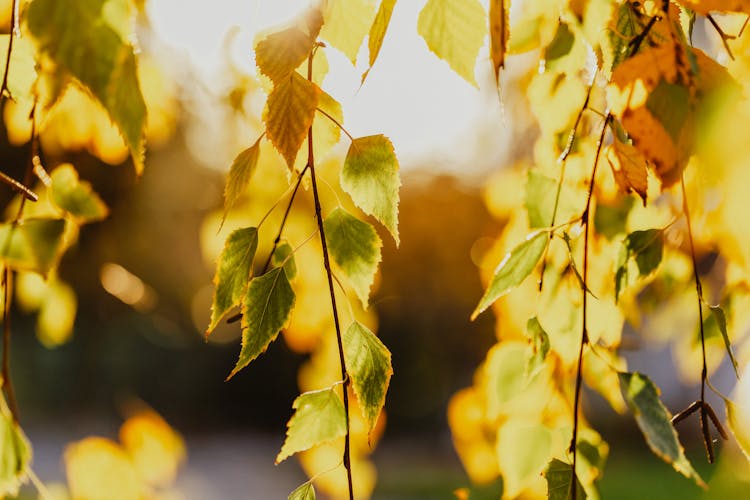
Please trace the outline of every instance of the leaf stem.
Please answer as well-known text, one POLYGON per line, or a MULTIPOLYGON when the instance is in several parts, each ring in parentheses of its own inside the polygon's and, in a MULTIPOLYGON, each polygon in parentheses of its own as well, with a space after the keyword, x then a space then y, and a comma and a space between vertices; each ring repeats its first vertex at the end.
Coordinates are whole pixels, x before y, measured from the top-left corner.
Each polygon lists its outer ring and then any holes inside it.
POLYGON ((6 61, 5 70, 3 76, 2 84, 0 88, 0 103, 10 96, 10 91, 8 87, 8 81, 14 37, 16 36, 18 19, 17 18, 17 0, 12 0, 11 5, 10 35, 9 39, 8 48, 6 54, 6 61))
POLYGON ((345 133, 352 142, 356 139, 345 129, 341 123, 328 113, 319 107, 315 109, 322 114, 335 124, 339 129, 345 133))
POLYGON ((593 192, 599 159, 602 148, 607 127, 612 117, 611 114, 607 114, 598 140, 596 153, 590 181, 586 205, 581 217, 581 223, 584 227, 584 248, 582 298, 582 324, 580 345, 578 356, 573 411, 573 433, 569 449, 573 454, 572 468, 573 472, 573 480, 572 499, 576 500, 577 493, 576 489, 577 441, 579 422, 579 411, 581 395, 584 346, 589 343, 586 324, 587 316, 588 280, 588 253, 590 228, 589 220, 591 200, 593 196, 593 192))
MULTIPOLYGON (((346 421, 346 430, 343 457, 343 462, 347 475, 349 499, 353 500, 353 485, 350 455, 350 423, 348 393, 349 379, 346 368, 343 346, 343 341, 336 302, 333 274, 330 263, 317 184, 314 161, 313 134, 312 124, 308 130, 308 154, 307 167, 309 167, 312 184, 316 218, 320 235, 323 257, 328 283, 335 329, 336 333, 343 386, 342 390, 346 421)), ((313 54, 308 59, 308 80, 312 81, 312 70, 313 54)))

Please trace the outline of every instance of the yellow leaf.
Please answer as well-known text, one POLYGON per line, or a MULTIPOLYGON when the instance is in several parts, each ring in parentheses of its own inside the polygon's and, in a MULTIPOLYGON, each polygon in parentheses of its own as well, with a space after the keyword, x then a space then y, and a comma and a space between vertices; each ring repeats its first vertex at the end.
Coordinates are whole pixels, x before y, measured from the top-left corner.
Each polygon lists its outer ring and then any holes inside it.
POLYGON ((612 145, 607 149, 607 161, 612 169, 615 180, 620 189, 627 193, 634 191, 641 197, 645 205, 646 202, 648 184, 647 181, 647 165, 645 160, 636 148, 615 138, 612 145))
POLYGON ((119 432, 122 445, 130 457, 141 478, 151 486, 167 486, 173 483, 176 477, 178 468, 185 458, 185 445, 182 437, 173 430, 162 417, 152 410, 143 410, 129 418, 121 427, 119 432))
POLYGON ((268 138, 285 159, 288 166, 292 168, 298 152, 312 123, 317 106, 320 90, 316 85, 308 81, 294 71, 278 82, 269 96, 263 118, 266 124, 268 138))
POLYGON ((750 14, 750 3, 746 0, 679 0, 677 1, 685 7, 694 11, 698 14, 707 15, 713 11, 726 12, 737 12, 750 14))
POLYGON ((58 346, 68 341, 72 337, 77 308, 77 297, 72 287, 66 283, 55 279, 49 285, 37 319, 37 335, 42 344, 49 348, 58 346))
POLYGON ((320 33, 321 37, 346 55, 351 62, 355 64, 360 47, 372 24, 375 14, 375 4, 373 0, 327 0, 324 12, 325 23, 320 33))
POLYGON ((123 449, 108 439, 96 437, 91 437, 67 446, 64 456, 67 478, 71 496, 75 499, 120 500, 130 500, 142 498, 144 487, 140 480, 133 464, 123 449))
POLYGON ((377 12, 374 20, 370 28, 368 40, 369 60, 369 68, 362 76, 362 83, 377 59, 395 6, 397 0, 382 0, 377 12))
POLYGON ((255 49, 256 57, 256 63, 260 71, 275 83, 279 82, 302 63, 310 55, 322 25, 323 19, 318 9, 311 9, 293 26, 270 34, 258 42, 255 49))
POLYGON ((490 4, 489 15, 490 50, 496 84, 499 85, 499 71, 504 65, 509 34, 508 29, 509 13, 506 7, 506 0, 491 0, 490 4))
POLYGON ((447 62, 453 70, 473 85, 477 86, 474 74, 475 61, 483 43, 486 30, 486 13, 479 0, 429 0, 418 16, 418 33, 423 37, 429 49, 439 57, 447 62))

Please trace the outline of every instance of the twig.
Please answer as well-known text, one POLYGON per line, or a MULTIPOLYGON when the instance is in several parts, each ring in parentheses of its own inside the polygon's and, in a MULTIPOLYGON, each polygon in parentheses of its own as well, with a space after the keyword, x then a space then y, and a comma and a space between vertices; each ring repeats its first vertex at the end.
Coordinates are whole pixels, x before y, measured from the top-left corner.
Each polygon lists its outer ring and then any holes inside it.
POLYGON ((315 109, 322 114, 335 124, 337 127, 347 135, 352 142, 356 139, 345 129, 341 123, 328 113, 319 107, 315 109))
POLYGON ((736 36, 730 35, 724 32, 722 28, 718 24, 712 15, 708 14, 706 17, 717 32, 728 55, 729 55, 730 59, 734 60, 734 56, 728 44, 728 40, 732 40, 736 39, 736 36))
MULTIPOLYGON (((347 475, 349 499, 353 500, 353 485, 350 455, 350 423, 348 394, 349 378, 347 373, 343 347, 343 341, 336 303, 333 275, 330 263, 322 215, 322 211, 319 196, 314 161, 313 134, 312 124, 308 130, 308 156, 307 165, 310 171, 315 209, 315 213, 319 231, 325 268, 327 276, 335 329, 337 339, 341 372, 343 400, 345 412, 346 430, 343 457, 343 462, 347 475)), ((313 54, 308 59, 308 80, 312 81, 312 70, 313 54)))
POLYGON ((4 302, 3 307, 3 342, 2 365, 0 375, 2 378, 2 389, 5 394, 13 420, 17 423, 19 419, 18 409, 13 386, 10 374, 10 358, 9 354, 10 350, 11 329, 10 318, 10 312, 12 296, 10 292, 12 272, 9 267, 5 266, 3 273, 4 302))
POLYGON ((569 449, 573 454, 572 468, 573 472, 573 480, 572 499, 576 500, 577 493, 575 483, 576 479, 577 451, 577 441, 579 422, 579 411, 581 391, 584 347, 589 341, 586 325, 587 315, 588 279, 588 252, 590 228, 589 219, 591 201, 593 194, 598 163, 607 127, 612 117, 609 113, 605 119, 598 141, 596 153, 589 186, 589 190, 586 205, 581 217, 581 223, 584 227, 584 249, 583 272, 582 301, 582 322, 581 337, 577 365, 576 379, 573 410, 573 433, 569 449))

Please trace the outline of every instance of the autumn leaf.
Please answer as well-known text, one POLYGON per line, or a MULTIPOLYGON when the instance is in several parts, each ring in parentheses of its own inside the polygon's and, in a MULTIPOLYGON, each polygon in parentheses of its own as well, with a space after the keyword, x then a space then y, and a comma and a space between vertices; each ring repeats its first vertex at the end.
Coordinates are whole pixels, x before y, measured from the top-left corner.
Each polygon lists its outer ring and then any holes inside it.
POLYGON ((271 33, 257 43, 255 49, 256 64, 261 72, 268 77, 275 83, 279 82, 286 77, 309 57, 315 44, 323 22, 322 15, 318 9, 310 9, 295 25, 283 30, 271 33))
POLYGON ((431 51, 448 63, 453 70, 476 87, 477 83, 474 74, 475 63, 480 49, 483 43, 486 24, 486 13, 479 0, 429 0, 419 14, 417 29, 431 51))
POLYGON ((51 177, 52 182, 50 192, 52 200, 57 206, 69 214, 80 224, 96 221, 106 218, 109 212, 107 207, 95 191, 94 192, 90 183, 80 180, 77 172, 71 164, 64 164, 59 166, 52 172, 51 177))
POLYGON ((345 411, 342 401, 333 388, 303 393, 293 402, 293 407, 296 411, 288 423, 287 437, 276 459, 276 465, 295 453, 309 449, 319 444, 327 442, 345 435, 347 428, 345 411))
POLYGON ((315 489, 312 482, 307 482, 302 485, 296 489, 288 496, 288 500, 316 500, 316 496, 315 489))
POLYGON ((709 14, 712 12, 733 12, 749 14, 750 16, 750 2, 743 0, 676 0, 686 8, 696 12, 696 13, 704 16, 709 14))
POLYGON ((642 199, 644 204, 646 204, 648 183, 647 182, 647 164, 645 160, 638 150, 630 144, 623 142, 615 137, 611 146, 608 147, 606 155, 607 160, 612 170, 616 182, 618 186, 623 192, 628 193, 635 191, 642 199))
POLYGON ((506 2, 510 0, 491 0, 489 10, 490 50, 496 84, 499 85, 499 77, 500 69, 504 67, 507 47, 509 36, 509 12, 506 6, 506 2))
POLYGON ((0 452, 0 495, 5 497, 7 495, 14 497, 18 494, 21 484, 26 480, 32 456, 31 446, 18 424, 9 413, 4 399, 2 403, 2 414, 0 414, 0 441, 2 445, 0 452))
POLYGON ((34 271, 46 276, 56 264, 63 249, 63 238, 65 227, 65 220, 56 218, 33 218, 22 221, 18 224, 0 224, 0 259, 15 270, 25 270, 34 271))
POLYGON ((320 36, 332 46, 344 53, 351 62, 355 64, 360 47, 372 24, 375 13, 374 0, 327 0, 324 15, 325 23, 321 32, 320 36))
POLYGON ((397 0, 382 0, 372 24, 370 28, 368 40, 369 60, 369 66, 360 79, 363 83, 376 61, 378 56, 389 25, 393 10, 397 0))
POLYGON ((224 192, 224 212, 222 218, 222 224, 228 212, 241 196, 245 190, 256 169, 259 157, 261 136, 259 137, 253 145, 239 153, 234 160, 230 168, 224 192))
POLYGON ((310 82, 297 73, 293 71, 277 83, 269 94, 263 118, 267 128, 267 136, 274 146, 285 159, 289 168, 292 168, 299 150, 304 141, 313 121, 318 102, 318 98, 321 91, 315 84, 310 82))

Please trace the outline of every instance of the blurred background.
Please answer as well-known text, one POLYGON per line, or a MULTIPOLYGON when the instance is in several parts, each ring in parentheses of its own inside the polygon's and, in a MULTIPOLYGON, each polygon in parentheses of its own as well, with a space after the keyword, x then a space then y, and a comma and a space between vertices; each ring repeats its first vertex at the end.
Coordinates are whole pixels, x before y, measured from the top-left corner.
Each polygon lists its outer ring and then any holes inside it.
MULTIPOLYGON (((309 3, 305 0, 187 2, 178 0, 148 0, 138 18, 142 84, 150 112, 146 170, 138 179, 124 149, 94 106, 84 107, 82 96, 69 95, 71 112, 42 139, 43 158, 49 166, 70 161, 110 208, 108 219, 85 226, 60 265, 59 278, 75 291, 73 330, 53 334, 21 300, 13 315, 12 372, 24 427, 35 449, 34 469, 44 482, 64 482, 63 454, 66 444, 92 434, 113 438, 133 407, 151 407, 183 436, 188 454, 174 485, 180 499, 284 498, 305 476, 294 460, 273 466, 299 386, 298 371, 307 358, 280 338, 257 360, 230 381, 224 382, 239 354, 239 324, 223 326, 206 341, 203 334, 208 323, 216 251, 227 231, 219 233, 226 173, 234 156, 257 140, 264 101, 261 82, 256 79, 251 48, 260 31, 288 20, 309 3)), ((423 2, 398 2, 378 63, 360 87, 361 71, 333 49, 326 52, 330 69, 323 88, 343 104, 346 128, 356 137, 381 132, 392 139, 401 163, 400 248, 384 233, 383 261, 372 299, 379 336, 393 353, 394 375, 387 398, 387 428, 373 458, 379 474, 374 499, 453 498, 452 491, 469 482, 452 447, 445 406, 453 393, 471 384, 473 373, 495 340, 493 315, 467 320, 483 291, 477 265, 504 225, 489 211, 498 183, 508 182, 502 167, 530 160, 536 133, 524 94, 532 61, 517 57, 503 77, 500 102, 488 64, 479 66, 475 90, 430 53, 416 32, 416 16, 423 2)), ((617 415, 593 393, 587 401, 594 425, 613 446, 601 489, 607 498, 676 498, 725 498, 749 473, 721 465, 705 467, 696 425, 685 424, 683 439, 700 472, 724 485, 705 494, 649 454, 630 416, 617 415)), ((668 350, 629 353, 632 369, 648 368, 672 410, 690 403, 696 390, 676 381, 668 350)), ((22 178, 27 150, 22 105, 10 103, 3 113, 3 170, 22 178)), ((277 180, 256 187, 245 204, 262 204, 228 219, 227 226, 255 223, 281 191, 275 190, 287 172, 278 162, 277 180)), ((329 154, 330 162, 341 161, 346 150, 341 144, 329 154)), ((732 372, 723 366, 716 382, 731 384, 732 372)), ((11 195, 3 190, 3 207, 11 195)))

